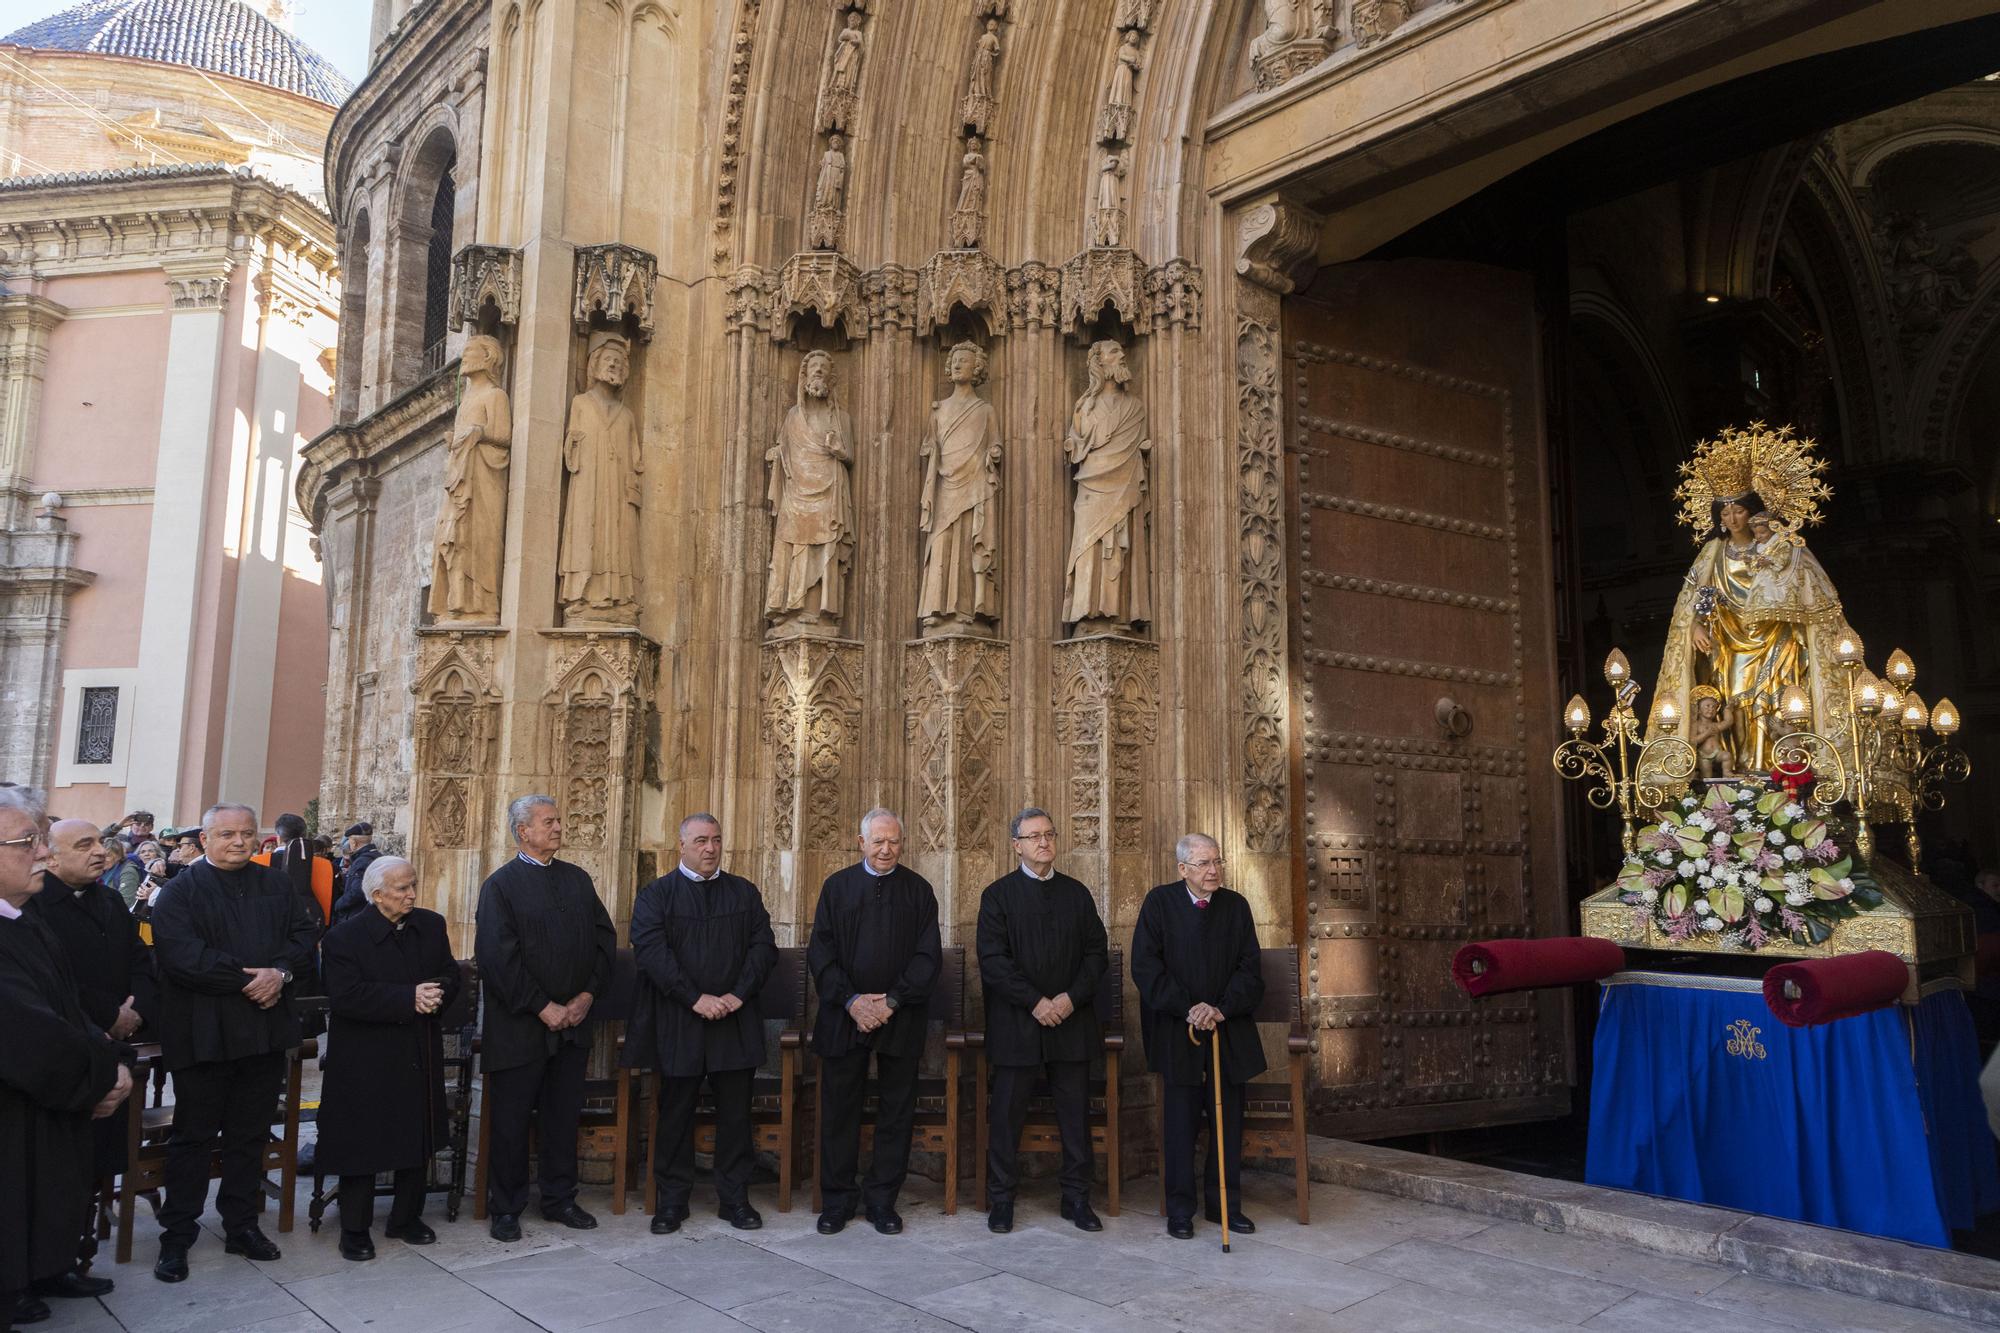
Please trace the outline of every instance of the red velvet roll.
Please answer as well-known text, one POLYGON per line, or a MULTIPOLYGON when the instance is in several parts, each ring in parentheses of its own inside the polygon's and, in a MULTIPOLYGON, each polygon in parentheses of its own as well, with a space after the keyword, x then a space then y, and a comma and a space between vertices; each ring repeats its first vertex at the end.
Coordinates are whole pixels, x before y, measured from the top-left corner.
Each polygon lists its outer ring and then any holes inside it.
POLYGON ((1599 980, 1625 967, 1624 950, 1613 941, 1588 936, 1544 939, 1503 939, 1464 944, 1452 958, 1452 971, 1455 981, 1472 997, 1544 987, 1570 985, 1599 980))
POLYGON ((1768 1006, 1780 1021, 1795 1028, 1829 1023, 1891 1005, 1902 996, 1910 978, 1908 968, 1898 956, 1878 949, 1841 957, 1778 964, 1765 974, 1763 991, 1768 1006), (1787 994, 1787 982, 1796 991, 1796 998, 1787 994))

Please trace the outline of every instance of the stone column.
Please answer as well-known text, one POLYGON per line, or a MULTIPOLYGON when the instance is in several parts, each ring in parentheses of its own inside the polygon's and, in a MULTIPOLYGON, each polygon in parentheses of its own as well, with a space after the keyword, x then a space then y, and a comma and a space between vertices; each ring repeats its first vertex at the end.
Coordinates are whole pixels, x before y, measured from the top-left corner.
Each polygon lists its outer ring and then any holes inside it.
POLYGON ((794 944, 804 944, 822 881, 832 872, 858 859, 855 792, 861 776, 858 770, 862 721, 863 645, 854 641, 811 636, 766 642, 762 655, 766 782, 771 819, 764 859, 764 885, 796 885, 794 944))
POLYGON ((615 921, 628 921, 639 884, 635 876, 636 820, 639 785, 643 779, 660 645, 634 630, 595 628, 543 629, 548 665, 543 707, 553 791, 565 824, 563 857, 590 872, 615 921))
MULTIPOLYGON (((20 526, 0 522, 0 767, 15 783, 46 788, 54 771, 51 761, 61 715, 61 652, 70 597, 94 581, 95 575, 76 566, 78 538, 51 505, 20 526)), ((131 699, 121 699, 120 707, 131 708, 131 699)))
POLYGON ((0 295, 0 489, 13 494, 0 496, 0 524, 11 524, 24 515, 30 461, 29 454, 36 439, 50 333, 68 315, 65 307, 39 296, 22 293, 0 295))
POLYGON ((322 776, 323 810, 337 818, 350 818, 359 813, 355 796, 355 774, 362 757, 359 698, 363 687, 359 683, 373 657, 370 635, 377 505, 382 489, 381 480, 362 470, 337 485, 328 496, 322 530, 326 544, 322 566, 328 585, 331 668, 326 702, 325 743, 322 776))
POLYGON ((1160 650, 1157 644, 1119 635, 1096 635, 1061 641, 1054 646, 1054 715, 1062 778, 1055 810, 1059 834, 1068 849, 1067 870, 1095 890, 1107 924, 1133 921, 1159 851, 1148 844, 1148 829, 1158 824, 1154 753, 1160 710, 1160 650))
POLYGON ((905 707, 905 735, 910 761, 905 852, 913 866, 930 880, 938 895, 941 917, 953 942, 972 942, 982 888, 1008 868, 1006 822, 1009 813, 1001 804, 1007 763, 1011 689, 1008 644, 979 636, 952 635, 921 639, 905 644, 902 694, 905 707))
POLYGON ((450 627, 418 629, 416 677, 411 687, 415 700, 411 727, 414 749, 411 838, 408 853, 416 868, 420 901, 444 915, 462 952, 469 949, 478 887, 491 868, 487 851, 506 836, 491 813, 502 807, 495 783, 502 695, 495 678, 496 658, 507 631, 494 627, 450 627))

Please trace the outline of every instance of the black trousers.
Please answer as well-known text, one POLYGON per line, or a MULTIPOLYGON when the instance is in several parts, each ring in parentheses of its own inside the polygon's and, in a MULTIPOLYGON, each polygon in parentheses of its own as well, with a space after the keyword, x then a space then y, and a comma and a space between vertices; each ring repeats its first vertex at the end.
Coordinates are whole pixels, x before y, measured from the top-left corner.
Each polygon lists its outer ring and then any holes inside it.
POLYGON ((864 1049, 819 1061, 822 1084, 822 1122, 820 1131, 822 1208, 828 1212, 852 1212, 861 1198, 869 1211, 893 1208, 907 1175, 916 1102, 920 1052, 905 1056, 878 1054, 864 1049), (871 1055, 876 1060, 878 1100, 871 1164, 864 1188, 857 1190, 860 1127, 871 1055))
POLYGON ((661 1077, 657 1114, 654 1171, 658 1211, 687 1210, 694 1180, 694 1124, 700 1086, 705 1076, 713 1092, 716 1112, 714 1174, 718 1203, 732 1209, 748 1202, 747 1193, 753 1166, 751 1110, 755 1069, 741 1069, 683 1077, 661 1077))
POLYGON ((1165 1086, 1162 1162, 1167 1212, 1170 1218, 1191 1218, 1195 1212, 1197 1184, 1194 1178, 1196 1136, 1203 1127, 1210 1129, 1206 1164, 1202 1176, 1202 1186, 1209 1208, 1219 1208, 1217 1185, 1217 1141, 1227 1145, 1226 1172, 1232 1211, 1241 1212, 1241 1158, 1244 1085, 1225 1081, 1222 1088, 1223 1127, 1221 1135, 1213 1133, 1214 1095, 1210 1084, 1165 1086))
MULTIPOLYGON (((339 1176, 338 1203, 341 1229, 344 1233, 365 1234, 372 1229, 376 1198, 374 1174, 339 1176)), ((425 1200, 426 1171, 423 1166, 397 1169, 394 1174, 394 1192, 388 1224, 392 1229, 420 1220, 425 1200)))
MULTIPOLYGON (((1044 1068, 1038 1066, 995 1066, 993 1073, 989 1115, 990 1125, 987 1165, 989 1204, 1003 1204, 1015 1201, 1018 1178, 1018 1145, 1035 1082, 1044 1068)), ((1049 1061, 1046 1068, 1061 1141, 1060 1191, 1065 1202, 1088 1201, 1094 1164, 1088 1120, 1088 1061, 1049 1061)))
POLYGON ((287 1055, 280 1051, 226 1061, 200 1063, 173 1072, 174 1112, 164 1171, 165 1197, 160 1213, 162 1245, 191 1246, 198 1235, 198 1220, 207 1201, 211 1156, 219 1134, 221 1173, 215 1206, 228 1235, 255 1227, 263 1185, 262 1157, 284 1084, 287 1055))
POLYGON ((486 1073, 484 1114, 492 1116, 488 1147, 492 1157, 487 1174, 487 1204, 490 1215, 517 1215, 524 1210, 528 1197, 528 1138, 531 1121, 535 1123, 541 1206, 545 1213, 573 1203, 577 1193, 577 1143, 589 1051, 588 1046, 564 1043, 553 1054, 516 1067, 486 1073))

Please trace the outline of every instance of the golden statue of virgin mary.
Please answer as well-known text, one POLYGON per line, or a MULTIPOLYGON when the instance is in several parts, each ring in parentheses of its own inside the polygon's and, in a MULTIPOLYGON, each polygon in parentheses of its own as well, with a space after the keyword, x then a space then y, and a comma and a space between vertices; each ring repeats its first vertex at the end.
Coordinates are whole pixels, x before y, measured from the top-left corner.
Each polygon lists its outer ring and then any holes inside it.
POLYGON ((1783 694, 1792 684, 1804 688, 1813 705, 1810 727, 1846 753, 1849 713, 1832 644, 1844 620, 1837 592, 1799 533, 1821 519, 1820 503, 1830 497, 1812 441, 1758 422, 1700 443, 1681 471, 1679 520, 1691 528, 1700 547, 1676 602, 1668 634, 1647 739, 1663 733, 1658 708, 1671 700, 1688 726, 1708 731, 1729 774, 1767 774, 1773 767, 1773 743, 1797 728, 1779 715, 1783 694))

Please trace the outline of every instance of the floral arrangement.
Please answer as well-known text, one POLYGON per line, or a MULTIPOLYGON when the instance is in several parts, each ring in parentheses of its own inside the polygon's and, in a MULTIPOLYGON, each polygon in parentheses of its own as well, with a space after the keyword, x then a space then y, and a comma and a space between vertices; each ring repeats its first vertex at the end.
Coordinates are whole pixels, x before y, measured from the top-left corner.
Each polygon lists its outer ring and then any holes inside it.
POLYGON ((1754 951, 1779 938, 1801 945, 1824 943, 1839 922, 1883 901, 1872 884, 1852 878, 1853 858, 1838 845, 1826 821, 1809 811, 1795 774, 1793 780, 1772 788, 1757 779, 1715 784, 1689 793, 1662 810, 1659 822, 1642 828, 1616 882, 1621 899, 1675 942, 1713 936, 1719 946, 1754 951))

